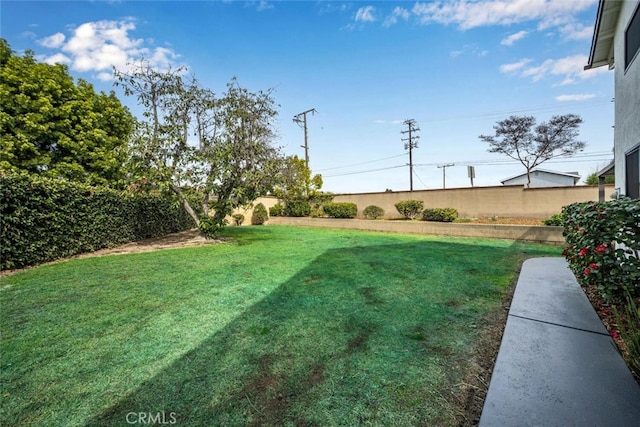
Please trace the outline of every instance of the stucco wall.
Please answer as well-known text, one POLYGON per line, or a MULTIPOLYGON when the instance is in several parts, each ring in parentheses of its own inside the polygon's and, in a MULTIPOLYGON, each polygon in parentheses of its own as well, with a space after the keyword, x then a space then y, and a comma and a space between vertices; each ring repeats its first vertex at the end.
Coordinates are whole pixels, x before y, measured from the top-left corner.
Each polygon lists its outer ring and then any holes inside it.
POLYGON ((444 223, 421 221, 401 221, 340 219, 275 217, 269 220, 268 225, 286 225, 335 228, 402 233, 430 235, 491 238, 505 239, 517 241, 541 242, 559 245, 563 245, 565 241, 563 236, 561 227, 543 226, 499 225, 452 223, 444 223))
MULTIPOLYGON (((334 202, 352 202, 358 204, 358 216, 364 216, 362 212, 366 206, 377 205, 385 210, 385 218, 396 218, 400 217, 394 205, 399 201, 411 199, 423 200, 425 208, 444 208, 448 207, 457 209, 460 217, 473 218, 490 217, 538 218, 543 219, 560 212, 563 206, 577 202, 598 201, 598 186, 586 186, 535 188, 526 189, 519 185, 514 186, 482 187, 417 191, 411 192, 394 192, 349 194, 335 195, 334 202)), ((612 185, 606 187, 605 193, 607 198, 614 191, 612 185)))
MULTIPOLYGON (((544 219, 560 212, 563 206, 577 202, 598 201, 598 186, 585 186, 534 188, 526 189, 522 185, 509 186, 483 187, 429 190, 409 192, 394 192, 343 194, 335 195, 333 202, 353 202, 358 206, 358 216, 364 218, 363 209, 371 204, 385 209, 385 219, 397 219, 401 217, 394 206, 398 201, 413 199, 423 201, 425 208, 456 208, 461 218, 503 217, 544 219)), ((253 204, 263 203, 268 209, 277 203, 277 199, 270 197, 260 197, 253 204)), ((252 207, 235 211, 245 215, 245 226, 251 223, 252 207)), ((605 190, 605 199, 609 200, 614 190, 614 185, 606 185, 605 190)), ((229 218, 230 225, 234 222, 229 218)))
POLYGON ((640 56, 639 54, 625 71, 624 38, 624 33, 638 4, 638 1, 624 1, 622 6, 615 35, 614 55, 615 61, 615 129, 614 133, 615 147, 614 153, 615 163, 615 186, 621 189, 622 194, 626 194, 625 181, 625 153, 640 143, 640 56))

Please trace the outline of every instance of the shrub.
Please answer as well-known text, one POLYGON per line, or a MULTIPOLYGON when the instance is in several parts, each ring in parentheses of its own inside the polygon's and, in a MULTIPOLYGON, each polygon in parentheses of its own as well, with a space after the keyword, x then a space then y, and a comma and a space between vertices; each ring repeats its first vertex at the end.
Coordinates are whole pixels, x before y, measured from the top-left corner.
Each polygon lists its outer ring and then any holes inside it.
POLYGON ((269 218, 266 207, 262 203, 258 203, 254 208, 251 220, 251 225, 263 225, 269 218))
POLYGON ((555 214, 548 218, 543 221, 544 225, 551 226, 562 226, 563 224, 563 217, 562 213, 558 213, 560 214, 555 214))
POLYGON ((235 214, 231 216, 234 220, 236 226, 241 226, 244 221, 245 218, 243 214, 235 214))
POLYGON ((311 207, 309 202, 305 200, 289 200, 284 207, 283 212, 283 216, 296 217, 305 217, 310 215, 311 207))
POLYGON ((384 216, 385 212, 383 208, 373 205, 372 205, 365 207, 365 208, 363 212, 364 216, 369 219, 376 219, 384 216))
POLYGON ((614 311, 621 336, 626 346, 629 355, 628 360, 628 364, 631 369, 638 376, 640 376, 640 308, 636 303, 633 297, 627 292, 625 292, 625 302, 621 314, 614 306, 614 311))
POLYGON ((324 213, 330 217, 335 218, 354 218, 357 214, 357 206, 355 203, 343 202, 332 202, 330 203, 326 203, 323 207, 324 213))
POLYGON ((217 223, 216 219, 212 217, 208 216, 201 216, 200 219, 200 224, 199 229, 202 234, 207 238, 214 238, 218 237, 223 229, 228 223, 226 218, 222 220, 222 224, 217 223))
POLYGON ((424 207, 424 202, 417 200, 404 200, 406 201, 401 201, 395 204, 397 211, 407 219, 413 219, 417 217, 422 211, 424 207))
POLYGON ((323 208, 323 206, 317 206, 319 207, 312 208, 310 212, 310 216, 313 218, 319 218, 324 216, 325 214, 323 208))
POLYGON ((104 187, 92 186, 55 179, 50 179, 18 173, 0 171, 0 216, 2 223, 0 230, 0 270, 24 267, 148 238, 157 237, 191 228, 195 224, 181 207, 169 198, 142 194, 126 194, 104 187))
POLYGON ((454 222, 458 217, 458 213, 456 209, 452 208, 434 208, 432 209, 426 209, 423 211, 422 218, 425 221, 450 222, 454 222))
POLYGON ((640 242, 640 202, 628 199, 619 199, 607 202, 593 202, 575 203, 564 207, 562 211, 563 219, 563 232, 567 245, 563 253, 568 261, 571 268, 581 285, 596 285, 604 298, 622 300, 626 291, 635 296, 640 292, 640 242))
POLYGON ((284 208, 282 204, 279 202, 273 206, 269 208, 269 215, 273 217, 274 216, 283 216, 283 212, 284 208))

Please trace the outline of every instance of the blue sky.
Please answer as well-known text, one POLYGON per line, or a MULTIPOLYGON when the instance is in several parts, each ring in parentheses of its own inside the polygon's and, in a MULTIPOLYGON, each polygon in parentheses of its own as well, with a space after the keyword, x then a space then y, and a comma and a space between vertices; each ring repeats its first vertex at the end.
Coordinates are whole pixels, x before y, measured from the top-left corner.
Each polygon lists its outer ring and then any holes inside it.
MULTIPOLYGON (((154 61, 157 66, 184 65, 206 86, 220 94, 232 76, 251 91, 274 89, 273 95, 280 107, 277 128, 284 153, 304 156, 304 132, 292 119, 295 114, 314 108, 319 113, 308 117, 310 167, 324 177, 324 190, 335 192, 366 192, 409 189, 408 152, 404 149, 403 120, 414 119, 420 127, 418 148, 413 150, 414 190, 442 188, 442 164, 455 164, 446 169, 446 188, 470 186, 466 165, 475 165, 475 186, 500 185, 501 180, 524 172, 524 167, 502 155, 489 153, 478 135, 493 134, 493 124, 512 115, 531 115, 542 122, 557 114, 576 113, 584 119, 579 138, 587 143, 585 152, 573 158, 544 163, 541 168, 563 171, 577 171, 584 177, 607 164, 613 156, 613 72, 601 67, 585 73, 598 0, 453 0, 449 1, 134 1, 47 1, 1 1, 0 34, 18 54, 30 48, 41 61, 66 63, 72 75, 92 82, 97 90, 112 91, 111 65, 125 70, 127 62, 143 56, 154 61)), ((140 113, 134 101, 115 90, 136 115, 140 113)))

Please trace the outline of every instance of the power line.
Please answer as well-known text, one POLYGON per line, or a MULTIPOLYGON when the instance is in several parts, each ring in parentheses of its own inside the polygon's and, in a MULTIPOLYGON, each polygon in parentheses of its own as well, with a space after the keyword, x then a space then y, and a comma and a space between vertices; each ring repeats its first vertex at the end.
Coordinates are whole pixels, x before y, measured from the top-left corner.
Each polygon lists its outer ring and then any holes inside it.
POLYGON ((403 157, 406 155, 404 154, 398 154, 400 155, 396 155, 379 159, 361 162, 347 165, 328 168, 318 170, 318 172, 345 168, 350 167, 357 166, 365 164, 373 163, 377 162, 394 158, 403 157))
POLYGON ((416 177, 422 184, 424 188, 428 188, 428 186, 424 183, 415 170, 413 172, 416 177))
POLYGON ((382 168, 366 170, 362 171, 350 172, 340 174, 330 175, 325 176, 325 178, 344 176, 360 174, 374 172, 385 170, 394 169, 408 166, 406 164, 404 165, 400 165, 382 168))

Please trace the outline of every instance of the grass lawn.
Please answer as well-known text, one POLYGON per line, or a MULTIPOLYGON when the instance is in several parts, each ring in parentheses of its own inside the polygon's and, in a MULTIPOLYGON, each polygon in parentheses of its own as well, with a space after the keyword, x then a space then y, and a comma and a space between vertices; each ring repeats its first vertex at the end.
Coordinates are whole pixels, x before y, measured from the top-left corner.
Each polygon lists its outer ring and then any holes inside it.
POLYGON ((514 279, 521 261, 532 256, 560 256, 558 247, 482 239, 445 238, 340 230, 268 226, 227 228, 229 243, 146 253, 71 260, 27 270, 0 279, 1 387, 0 419, 3 426, 126 425, 140 413, 165 415, 164 421, 187 426, 284 425, 456 425, 459 421, 459 409, 451 402, 464 375, 483 317, 498 308, 505 289, 514 279))

